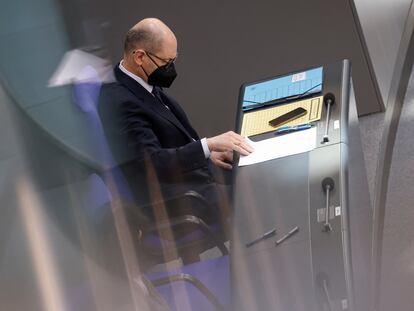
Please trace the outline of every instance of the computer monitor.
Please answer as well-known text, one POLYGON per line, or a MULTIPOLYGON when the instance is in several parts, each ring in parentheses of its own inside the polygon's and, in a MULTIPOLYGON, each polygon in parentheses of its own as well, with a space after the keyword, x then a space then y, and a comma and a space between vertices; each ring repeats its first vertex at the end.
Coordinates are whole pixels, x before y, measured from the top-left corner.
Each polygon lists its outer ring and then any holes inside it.
POLYGON ((300 72, 268 79, 257 82, 249 83, 243 85, 242 104, 242 110, 246 111, 265 106, 273 105, 290 100, 294 100, 317 93, 321 92, 323 87, 323 67, 319 67, 300 72))

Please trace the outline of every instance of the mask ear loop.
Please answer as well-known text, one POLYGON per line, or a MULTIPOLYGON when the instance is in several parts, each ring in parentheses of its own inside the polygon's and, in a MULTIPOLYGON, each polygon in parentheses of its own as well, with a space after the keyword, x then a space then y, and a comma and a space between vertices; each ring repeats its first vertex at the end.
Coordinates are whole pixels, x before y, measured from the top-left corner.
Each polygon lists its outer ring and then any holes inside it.
POLYGON ((140 65, 141 68, 144 72, 148 79, 149 76, 142 65, 140 65))
MULTIPOLYGON (((148 79, 149 75, 148 74, 142 65, 139 65, 144 72, 148 79)), ((154 62, 154 61, 145 50, 144 53, 145 51, 145 56, 146 54, 157 67, 159 66, 154 62)), ((137 52, 135 51, 131 52, 134 54, 137 52)))
POLYGON ((146 54, 150 59, 156 66, 158 69, 160 67, 154 60, 147 51, 146 53, 145 51, 146 54))

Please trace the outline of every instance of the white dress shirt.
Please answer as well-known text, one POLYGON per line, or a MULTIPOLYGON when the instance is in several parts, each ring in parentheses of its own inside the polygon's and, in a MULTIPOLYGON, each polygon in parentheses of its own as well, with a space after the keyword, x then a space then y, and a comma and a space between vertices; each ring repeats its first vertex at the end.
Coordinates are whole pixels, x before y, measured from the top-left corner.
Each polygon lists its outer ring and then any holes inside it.
MULTIPOLYGON (((124 73, 136 81, 143 87, 153 96, 155 95, 151 92, 153 91, 153 86, 149 84, 144 80, 143 79, 127 70, 123 65, 123 61, 122 59, 119 65, 119 69, 124 73)), ((205 137, 200 140, 203 150, 204 154, 206 158, 209 158, 211 153, 208 147, 207 141, 205 137)))

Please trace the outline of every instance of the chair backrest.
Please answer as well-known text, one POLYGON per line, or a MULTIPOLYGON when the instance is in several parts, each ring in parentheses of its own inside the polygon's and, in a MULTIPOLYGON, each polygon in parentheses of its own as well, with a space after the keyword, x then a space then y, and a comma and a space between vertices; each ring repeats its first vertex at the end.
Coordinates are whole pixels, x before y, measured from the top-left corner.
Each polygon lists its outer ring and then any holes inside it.
MULTIPOLYGON (((147 274, 148 279, 155 283, 159 280, 169 276, 173 280, 175 276, 184 274, 197 279, 214 297, 225 310, 230 310, 231 304, 230 271, 229 260, 229 255, 211 259, 198 262, 178 268, 162 272, 147 274)), ((210 311, 217 310, 214 304, 197 284, 198 282, 175 281, 171 283, 159 286, 156 288, 166 301, 172 310, 183 311, 189 311, 193 310, 202 311, 210 311)))

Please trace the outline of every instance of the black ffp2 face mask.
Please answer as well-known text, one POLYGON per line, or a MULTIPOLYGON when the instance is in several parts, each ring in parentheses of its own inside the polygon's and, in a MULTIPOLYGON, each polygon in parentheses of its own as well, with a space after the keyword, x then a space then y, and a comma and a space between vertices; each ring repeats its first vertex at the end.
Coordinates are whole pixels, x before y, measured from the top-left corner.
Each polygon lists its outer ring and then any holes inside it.
POLYGON ((148 82, 149 84, 154 86, 165 87, 167 88, 171 86, 177 75, 173 61, 162 66, 159 66, 149 54, 147 51, 147 54, 150 59, 157 67, 156 71, 155 69, 149 76, 143 66, 141 66, 141 67, 147 76, 148 78, 148 82))
POLYGON ((162 87, 169 88, 177 76, 177 73, 175 69, 174 63, 169 64, 161 66, 156 66, 159 67, 148 76, 148 82, 150 85, 162 87))

